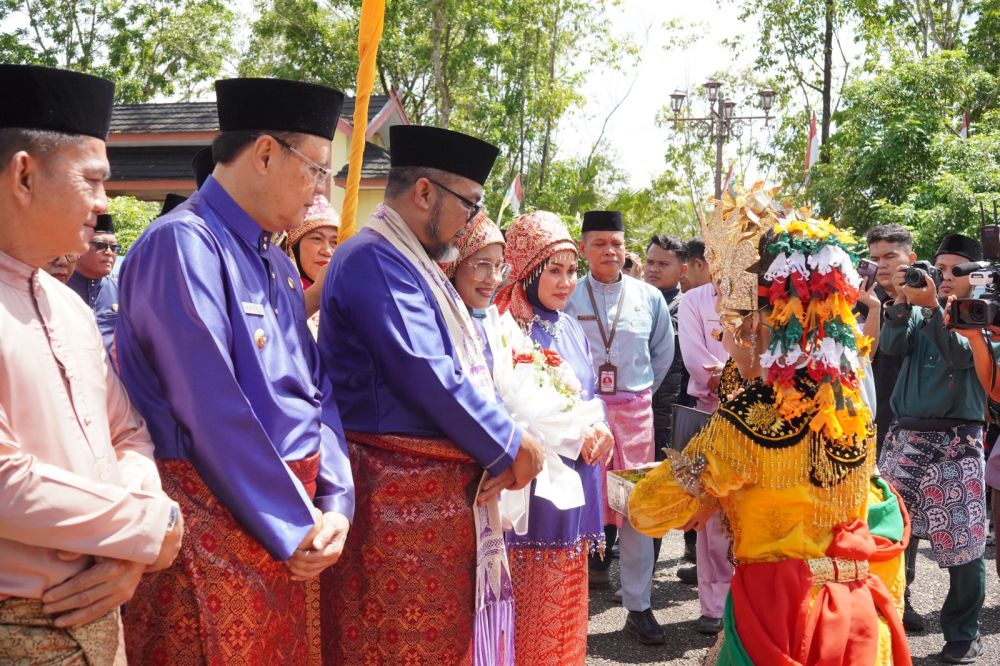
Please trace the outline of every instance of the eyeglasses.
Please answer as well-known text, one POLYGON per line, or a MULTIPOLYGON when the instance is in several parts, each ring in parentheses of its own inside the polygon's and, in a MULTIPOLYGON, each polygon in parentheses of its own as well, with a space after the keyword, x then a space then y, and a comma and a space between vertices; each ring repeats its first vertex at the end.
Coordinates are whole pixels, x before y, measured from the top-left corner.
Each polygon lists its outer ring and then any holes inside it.
POLYGON ((476 281, 483 281, 491 277, 504 281, 510 273, 511 266, 506 263, 494 264, 488 261, 480 261, 473 264, 466 263, 462 264, 473 271, 473 276, 476 281))
POLYGON ((117 254, 121 250, 121 245, 117 243, 110 243, 102 241, 90 241, 88 244, 98 252, 103 252, 109 250, 113 253, 117 254))
POLYGON ((330 177, 332 169, 324 167, 319 164, 306 155, 286 141, 274 136, 268 135, 277 143, 297 157, 309 168, 313 178, 314 185, 330 177))
POLYGON ((470 211, 466 221, 467 224, 473 220, 476 216, 484 207, 484 202, 474 202, 459 194, 437 181, 429 178, 428 181, 452 195, 464 204, 470 211))

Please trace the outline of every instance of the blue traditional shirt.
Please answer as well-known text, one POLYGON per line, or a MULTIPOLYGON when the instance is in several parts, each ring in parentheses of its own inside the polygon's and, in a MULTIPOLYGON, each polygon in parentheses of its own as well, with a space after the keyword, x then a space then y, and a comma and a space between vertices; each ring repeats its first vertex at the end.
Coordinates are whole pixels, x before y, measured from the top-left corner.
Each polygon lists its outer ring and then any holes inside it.
POLYGON ((610 328, 617 312, 623 289, 622 312, 611 350, 611 363, 617 367, 617 386, 619 391, 638 392, 649 389, 656 390, 668 372, 674 356, 674 333, 667 305, 658 288, 621 273, 618 282, 608 284, 597 281, 589 274, 578 284, 566 306, 565 313, 575 318, 581 325, 589 340, 593 366, 597 368, 606 362, 605 346, 597 322, 599 316, 606 335, 610 335, 610 328), (589 283, 599 312, 594 311, 587 289, 589 283))
MULTIPOLYGON (((604 500, 600 464, 586 464, 582 457, 572 460, 562 457, 563 461, 579 474, 583 486, 585 506, 560 511, 551 501, 534 495, 535 480, 533 481, 527 534, 519 535, 511 531, 505 533, 507 543, 513 547, 549 549, 558 549, 578 546, 588 540, 592 549, 604 540, 604 500)), ((560 312, 547 311, 533 306, 533 311, 545 324, 533 323, 529 336, 542 347, 555 350, 572 369, 582 387, 581 400, 593 399, 596 384, 589 342, 582 328, 572 317, 560 312)))
POLYGON ((148 423, 158 458, 190 460, 208 486, 243 526, 275 559, 286 560, 314 525, 313 506, 353 518, 354 502, 353 482, 338 410, 306 320, 301 283, 294 265, 262 229, 211 176, 189 200, 152 224, 133 245, 121 276, 121 312, 116 341, 121 376, 133 401, 148 423), (312 502, 287 463, 318 453, 322 457, 315 498, 312 502))
POLYGON ((510 466, 519 449, 522 432, 502 407, 481 396, 463 372, 445 322, 425 278, 390 242, 371 229, 364 229, 339 247, 331 262, 323 288, 319 340, 323 361, 336 393, 345 428, 350 431, 430 437, 447 437, 494 475, 510 466))
POLYGON ((99 331, 102 337, 104 346, 109 355, 118 318, 119 305, 118 288, 118 277, 112 274, 96 280, 87 278, 79 273, 73 273, 66 284, 82 298, 85 303, 93 310, 99 331))

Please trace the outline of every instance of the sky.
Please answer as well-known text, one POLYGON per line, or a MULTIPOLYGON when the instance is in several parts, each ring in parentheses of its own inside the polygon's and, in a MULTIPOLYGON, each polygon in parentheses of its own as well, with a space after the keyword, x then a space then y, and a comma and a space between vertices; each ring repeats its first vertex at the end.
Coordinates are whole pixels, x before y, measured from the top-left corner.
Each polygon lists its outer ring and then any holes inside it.
MULTIPOLYGON (((621 72, 606 69, 591 72, 582 92, 586 100, 584 107, 566 116, 559 125, 561 157, 572 157, 574 150, 588 151, 600 133, 602 124, 608 113, 632 86, 628 97, 611 118, 605 134, 618 157, 632 189, 644 187, 665 168, 664 149, 671 128, 656 126, 656 116, 669 102, 669 96, 676 88, 704 100, 701 85, 714 73, 730 67, 746 67, 753 61, 754 53, 741 53, 734 59, 732 51, 719 46, 720 41, 741 31, 737 8, 727 1, 721 8, 714 0, 623 0, 620 7, 607 6, 614 31, 618 34, 631 34, 636 42, 645 45, 636 68, 621 72), (682 20, 690 26, 688 30, 694 42, 682 49, 665 51, 670 32, 663 26, 670 20, 682 20)), ((708 105, 696 101, 694 110, 699 113, 708 105)))

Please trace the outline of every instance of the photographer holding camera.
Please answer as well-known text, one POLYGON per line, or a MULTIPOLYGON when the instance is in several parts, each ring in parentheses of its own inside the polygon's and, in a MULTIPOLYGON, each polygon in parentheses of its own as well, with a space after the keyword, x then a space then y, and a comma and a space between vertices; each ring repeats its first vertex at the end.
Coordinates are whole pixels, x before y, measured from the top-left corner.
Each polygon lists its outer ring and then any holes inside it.
POLYGON ((946 326, 941 303, 949 297, 968 298, 972 291, 969 276, 955 277, 951 269, 966 262, 983 260, 980 242, 958 233, 943 237, 931 266, 926 261, 898 267, 895 274, 896 298, 885 306, 885 320, 879 343, 880 353, 904 357, 901 371, 890 401, 896 418, 886 436, 879 461, 880 472, 900 493, 911 515, 913 536, 931 540, 933 556, 940 567, 949 568, 950 587, 939 616, 946 643, 940 657, 948 663, 973 663, 982 651, 978 622, 985 597, 985 570, 983 561, 986 527, 983 439, 986 395, 975 373, 972 350, 966 337, 946 326))

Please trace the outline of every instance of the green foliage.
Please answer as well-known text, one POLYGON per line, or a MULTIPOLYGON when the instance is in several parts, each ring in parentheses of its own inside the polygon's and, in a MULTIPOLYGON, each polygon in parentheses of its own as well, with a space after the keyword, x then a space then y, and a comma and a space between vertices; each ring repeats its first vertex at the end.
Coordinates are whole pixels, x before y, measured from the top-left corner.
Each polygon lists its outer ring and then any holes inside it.
MULTIPOLYGON (((395 0, 387 3, 383 34, 378 57, 379 88, 384 92, 396 88, 411 121, 469 132, 501 146, 501 157, 486 188, 488 208, 495 211, 515 174, 522 173, 526 200, 535 207, 548 207, 554 199, 550 180, 565 184, 568 172, 577 171, 573 193, 562 200, 571 207, 555 209, 570 216, 588 199, 593 170, 604 165, 598 161, 588 165, 555 164, 557 123, 567 110, 583 101, 576 91, 589 67, 599 63, 619 63, 631 53, 629 44, 610 38, 602 0, 395 0)), ((354 81, 358 62, 356 33, 361 0, 258 0, 250 42, 239 67, 242 74, 269 75, 322 82, 347 90, 354 81)))
POLYGON ((1000 197, 1000 124, 995 101, 1000 90, 1000 79, 974 67, 962 52, 939 52, 924 58, 898 54, 894 63, 870 80, 853 82, 845 92, 846 108, 836 116, 837 130, 830 142, 831 163, 814 167, 810 193, 819 204, 821 213, 860 232, 880 223, 898 222, 910 226, 915 232, 918 253, 929 254, 942 234, 949 231, 973 232, 978 224, 978 201, 1000 197), (961 140, 957 134, 961 113, 968 108, 973 122, 969 140, 961 140))
POLYGON ((121 247, 120 255, 125 255, 132 244, 142 232, 158 215, 161 207, 159 203, 140 200, 130 196, 109 197, 108 208, 108 213, 112 215, 115 221, 116 237, 121 247))
POLYGON ((123 103, 145 102, 159 95, 191 96, 205 83, 219 75, 225 57, 231 53, 234 17, 224 0, 0 0, 0 61, 33 63, 79 70, 104 76, 117 82, 116 101, 123 103))

